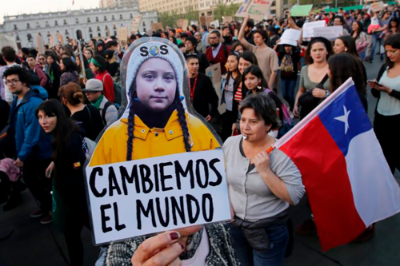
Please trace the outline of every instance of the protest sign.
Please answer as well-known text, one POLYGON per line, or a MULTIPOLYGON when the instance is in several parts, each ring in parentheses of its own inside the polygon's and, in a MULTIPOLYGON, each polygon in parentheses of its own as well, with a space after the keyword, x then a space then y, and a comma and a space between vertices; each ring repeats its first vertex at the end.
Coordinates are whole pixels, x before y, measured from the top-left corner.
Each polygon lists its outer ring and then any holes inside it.
POLYGON ((184 19, 178 19, 176 23, 177 25, 177 27, 184 29, 182 30, 187 30, 188 24, 189 24, 188 20, 184 19))
POLYGON ((244 2, 239 8, 236 14, 234 15, 237 17, 249 17, 257 21, 262 21, 266 15, 267 11, 270 7, 272 3, 275 0, 264 0, 260 1, 254 0, 244 0, 244 2))
POLYGON ((233 17, 231 16, 223 16, 222 19, 223 19, 223 23, 229 22, 227 23, 229 23, 233 21, 233 17))
POLYGON ((56 35, 57 39, 58 42, 62 45, 64 45, 64 38, 62 34, 57 31, 56 35))
POLYGON ((211 22, 210 25, 210 26, 214 26, 216 28, 220 27, 220 25, 219 20, 215 20, 211 22))
POLYGON ((117 37, 119 41, 127 41, 128 39, 128 31, 127 27, 121 27, 120 29, 119 27, 117 34, 118 32, 118 37, 117 37))
POLYGON ((302 29, 303 35, 302 34, 303 39, 311 38, 314 37, 314 32, 313 30, 314 28, 325 27, 326 23, 325 20, 320 20, 322 21, 309 22, 304 24, 302 29))
POLYGON ((95 244, 99 244, 117 240, 190 226, 226 220, 230 219, 229 201, 224 166, 224 159, 222 150, 213 150, 197 152, 184 153, 114 164, 89 167, 86 170, 93 229, 95 238, 95 244))
POLYGON ((41 54, 44 54, 45 52, 44 41, 42 36, 38 33, 36 37, 37 43, 38 52, 41 54))
POLYGON ((301 32, 300 30, 290 29, 286 29, 280 39, 279 45, 288 45, 297 46, 300 38, 301 32))
POLYGON ((210 223, 230 219, 229 201, 224 170, 223 152, 219 148, 222 144, 217 134, 204 118, 194 112, 189 89, 185 58, 179 49, 165 38, 142 38, 134 42, 125 53, 120 66, 121 78, 127 102, 122 101, 121 106, 126 106, 121 119, 109 126, 101 136, 85 169, 88 204, 91 216, 94 240, 95 244, 100 244, 189 226, 210 223), (156 93, 158 97, 148 97, 148 75, 142 74, 147 72, 154 76, 164 77, 157 82, 166 89, 156 93), (152 125, 147 123, 151 121, 160 121, 164 119, 169 122, 162 125, 158 122, 152 125), (145 112, 139 111, 138 106, 146 108, 145 112))
POLYGON ((200 26, 207 25, 205 26, 210 26, 211 22, 215 21, 214 20, 214 17, 212 16, 200 16, 199 18, 200 26))
POLYGON ((164 30, 163 24, 160 22, 156 23, 152 22, 154 23, 151 23, 151 28, 153 32, 155 32, 159 30, 163 30, 162 31, 164 30))
POLYGON ((133 19, 131 26, 131 33, 135 33, 136 34, 139 30, 142 17, 142 15, 136 15, 133 19))
POLYGON ((14 48, 17 52, 18 51, 17 42, 16 44, 15 36, 6 34, 4 33, 0 33, 0 47, 10 46, 14 48))
POLYGON ((370 8, 373 12, 378 12, 382 11, 385 7, 383 2, 381 1, 379 2, 377 2, 371 3, 370 8))
POLYGON ((54 38, 50 33, 49 40, 49 45, 50 49, 52 47, 54 47, 55 43, 54 42, 54 38))
MULTIPOLYGON (((208 67, 205 71, 206 75, 210 78, 218 96, 219 100, 218 102, 221 102, 221 96, 222 98, 221 90, 219 89, 221 86, 221 76, 222 78, 221 69, 221 65, 218 63, 208 67)), ((225 112, 225 105, 220 105, 218 108, 218 109, 221 114, 225 112)))
POLYGON ((343 26, 328 26, 330 27, 315 28, 313 29, 314 33, 314 37, 324 37, 329 40, 334 40, 340 36, 343 35, 343 26))
POLYGON ((313 5, 312 4, 310 5, 294 5, 291 10, 290 13, 291 16, 294 17, 307 17, 312 9, 313 5))

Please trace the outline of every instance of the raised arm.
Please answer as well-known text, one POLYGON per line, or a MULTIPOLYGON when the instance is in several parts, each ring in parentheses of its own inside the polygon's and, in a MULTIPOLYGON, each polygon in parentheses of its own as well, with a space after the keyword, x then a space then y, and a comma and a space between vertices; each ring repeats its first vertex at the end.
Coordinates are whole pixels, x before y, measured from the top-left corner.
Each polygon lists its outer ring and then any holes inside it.
POLYGON ((251 44, 247 42, 247 41, 244 37, 244 29, 246 26, 249 19, 249 17, 246 17, 243 22, 240 30, 238 35, 238 39, 241 44, 247 49, 248 49, 248 48, 251 44))

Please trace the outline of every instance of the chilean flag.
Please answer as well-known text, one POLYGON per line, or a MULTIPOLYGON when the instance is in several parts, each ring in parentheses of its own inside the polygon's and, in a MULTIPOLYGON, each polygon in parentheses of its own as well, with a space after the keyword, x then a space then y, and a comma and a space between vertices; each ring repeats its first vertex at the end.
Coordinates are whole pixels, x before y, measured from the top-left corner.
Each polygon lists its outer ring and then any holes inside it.
POLYGON ((323 251, 351 242, 358 236, 370 225, 400 212, 400 189, 392 174, 386 161, 369 119, 363 107, 356 90, 353 82, 350 78, 337 90, 276 143, 275 147, 280 149, 291 158, 301 172, 303 181, 307 192, 323 251))

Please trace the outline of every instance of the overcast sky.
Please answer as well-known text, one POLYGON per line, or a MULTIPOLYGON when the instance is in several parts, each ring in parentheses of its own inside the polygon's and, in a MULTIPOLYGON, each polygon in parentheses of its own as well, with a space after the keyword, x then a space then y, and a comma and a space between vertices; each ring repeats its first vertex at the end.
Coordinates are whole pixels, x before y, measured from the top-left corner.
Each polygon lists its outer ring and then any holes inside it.
POLYGON ((0 24, 2 24, 4 15, 15 15, 25 13, 37 13, 41 12, 43 13, 51 11, 63 11, 68 9, 95 8, 99 7, 99 0, 74 0, 75 4, 71 5, 73 0, 0 0, 0 24))

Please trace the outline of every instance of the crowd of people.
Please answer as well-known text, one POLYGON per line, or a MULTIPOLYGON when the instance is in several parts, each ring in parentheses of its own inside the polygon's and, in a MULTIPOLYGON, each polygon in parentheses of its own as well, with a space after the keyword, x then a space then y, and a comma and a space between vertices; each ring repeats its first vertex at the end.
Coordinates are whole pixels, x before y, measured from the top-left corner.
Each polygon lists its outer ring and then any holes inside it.
MULTIPOLYGON (((288 157, 278 150, 266 153, 276 140, 288 132, 296 121, 305 117, 349 78, 353 79, 361 102, 367 112, 367 84, 378 101, 375 110, 374 129, 392 172, 400 168, 397 152, 400 146, 400 9, 390 7, 378 12, 363 10, 328 12, 321 11, 302 18, 276 18, 257 23, 247 17, 240 23, 234 21, 225 23, 219 28, 192 25, 186 29, 170 28, 153 32, 151 36, 168 40, 171 47, 177 47, 186 61, 187 77, 190 99, 195 111, 213 126, 223 142, 232 216, 232 223, 216 224, 164 233, 150 238, 137 238, 103 247, 98 265, 141 265, 147 263, 151 265, 216 265, 216 260, 226 265, 282 265, 285 256, 291 253, 289 242, 293 240, 287 208, 298 203, 305 192, 298 169, 288 157), (332 41, 322 37, 315 37, 309 40, 298 40, 298 45, 280 44, 280 36, 288 29, 302 29, 304 23, 324 19, 328 26, 343 26, 343 35, 332 41), (376 79, 368 81, 364 62, 373 62, 375 54, 380 56, 382 66, 376 79), (221 77, 218 84, 206 75, 206 68, 219 63, 221 77), (201 240, 208 237, 213 246, 201 240), (202 263, 193 264, 194 257, 202 263)), ((101 164, 125 161, 163 155, 168 150, 186 152, 216 148, 223 144, 210 135, 191 132, 198 122, 186 118, 179 94, 171 84, 166 84, 174 90, 165 105, 147 103, 142 92, 151 89, 153 77, 138 78, 126 89, 122 78, 120 64, 130 45, 141 38, 150 36, 137 33, 130 36, 128 42, 119 40, 114 36, 104 40, 68 40, 68 44, 48 47, 43 55, 34 48, 22 48, 19 52, 8 46, 2 47, 0 59, 0 179, 0 198, 4 212, 18 207, 22 201, 21 192, 27 188, 40 206, 30 214, 32 218, 39 218, 42 224, 54 223, 65 236, 71 265, 83 265, 83 245, 79 235, 84 226, 90 227, 83 169, 87 157, 85 138, 96 142, 107 127, 123 128, 123 131, 104 133, 119 152, 108 158, 98 156, 95 160, 101 164), (181 128, 183 133, 171 142, 165 142, 162 150, 139 143, 135 127, 165 129, 171 127, 181 128), (56 217, 51 202, 57 196, 66 211, 56 217), (127 108, 129 116, 121 118, 127 108), (159 108, 166 114, 160 115, 159 108)), ((172 82, 180 74, 174 72, 173 62, 154 57, 159 67, 153 72, 171 70, 166 82, 172 82)), ((317 235, 316 227, 311 214, 309 219, 295 228, 296 233, 317 235)), ((373 237, 376 229, 372 225, 354 241, 363 242, 373 237)), ((139 63, 135 75, 139 75, 149 61, 139 63)), ((109 144, 99 142, 98 155, 109 144)))

